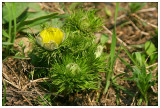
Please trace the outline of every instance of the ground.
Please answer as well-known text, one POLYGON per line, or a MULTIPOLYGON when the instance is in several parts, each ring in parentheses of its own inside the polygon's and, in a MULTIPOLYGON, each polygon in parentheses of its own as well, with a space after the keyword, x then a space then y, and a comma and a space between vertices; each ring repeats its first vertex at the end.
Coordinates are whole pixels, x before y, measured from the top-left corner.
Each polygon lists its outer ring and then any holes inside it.
MULTIPOLYGON (((42 96, 50 94, 45 88, 41 87, 39 83, 43 81, 43 79, 37 79, 29 80, 28 76, 29 76, 33 68, 29 60, 23 60, 11 58, 6 59, 8 60, 3 61, 2 66, 3 86, 6 81, 6 104, 4 105, 11 106, 28 106, 28 105, 32 106, 39 105, 37 106, 46 105, 60 105, 64 106, 73 105, 78 105, 97 106, 102 105, 113 106, 117 105, 126 106, 138 105, 136 98, 140 95, 137 89, 136 84, 131 81, 120 80, 121 78, 120 76, 117 80, 118 84, 126 88, 133 93, 137 94, 134 98, 130 96, 122 90, 117 90, 111 85, 108 90, 107 94, 104 93, 105 81, 105 73, 100 73, 102 77, 102 85, 100 90, 82 91, 84 92, 70 94, 69 96, 58 95, 54 100, 54 102, 50 103, 42 96), (117 92, 119 95, 119 97, 116 96, 117 92), (119 99, 119 101, 117 101, 117 97, 119 99), (41 98, 41 102, 40 99, 38 99, 41 98)), ((125 11, 119 11, 117 19, 117 26, 116 30, 117 36, 117 50, 121 42, 125 42, 124 43, 130 52, 135 52, 138 50, 130 46, 133 45, 144 44, 146 41, 151 39, 154 34, 158 24, 158 3, 147 3, 136 15, 131 17, 127 17, 125 11), (139 22, 134 22, 133 18, 139 18, 139 22), (145 27, 140 21, 141 20, 148 24, 145 27), (124 23, 125 20, 128 20, 128 22, 124 23)), ((116 3, 83 3, 83 7, 86 11, 90 8, 94 8, 101 9, 97 14, 105 19, 104 22, 103 31, 95 34, 97 37, 97 42, 99 42, 100 37, 102 33, 108 34, 110 37, 108 42, 106 45, 105 51, 109 52, 110 48, 108 47, 111 43, 111 36, 114 24, 114 19, 115 7, 116 3), (107 15, 103 8, 107 8, 111 13, 107 15)), ((57 11, 62 14, 65 12, 60 7, 59 3, 39 3, 42 9, 53 12, 57 11)), ((117 58, 114 69, 114 76, 124 72, 129 71, 125 65, 117 58)), ((26 46, 25 53, 27 57, 27 52, 30 48, 29 42, 28 42, 26 37, 18 37, 18 35, 14 45, 18 50, 17 44, 21 39, 26 40, 25 43, 26 46)), ((153 95, 150 96, 150 101, 149 105, 158 105, 158 97, 153 95)), ((122 51, 119 56, 124 58, 129 63, 131 62, 126 53, 122 51)), ((120 3, 119 7, 123 8, 128 9, 128 3, 120 3)), ((68 6, 72 3, 65 3, 65 8, 70 12, 68 6)), ((158 92, 157 87, 158 89, 157 85, 151 88, 156 92, 158 92)), ((129 72, 128 76, 131 76, 131 72, 129 72)), ((145 105, 145 102, 142 102, 142 105, 145 105)), ((156 74, 157 70, 152 73, 156 74)), ((56 96, 53 93, 52 96, 56 96)), ((4 96, 4 89, 3 94, 4 96)))

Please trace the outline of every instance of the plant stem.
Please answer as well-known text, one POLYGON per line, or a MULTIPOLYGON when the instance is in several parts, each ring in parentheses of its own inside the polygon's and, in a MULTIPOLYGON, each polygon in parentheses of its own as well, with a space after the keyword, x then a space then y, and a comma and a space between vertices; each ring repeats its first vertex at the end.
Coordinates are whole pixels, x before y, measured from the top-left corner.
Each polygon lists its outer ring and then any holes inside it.
POLYGON ((12 27, 11 19, 12 21, 11 16, 11 10, 9 4, 10 3, 6 3, 6 6, 8 10, 9 22, 9 34, 10 38, 8 39, 11 39, 11 25, 12 27))
MULTIPOLYGON (((12 19, 10 5, 10 3, 6 3, 6 6, 8 10, 9 22, 9 32, 8 30, 9 34, 10 39, 9 37, 8 42, 12 43, 11 42, 11 37, 12 39, 11 35, 11 31, 12 21, 11 23, 12 19)), ((6 49, 6 55, 10 55, 9 54, 10 45, 8 45, 6 49)))
POLYGON ((106 71, 106 83, 105 92, 106 94, 110 85, 110 81, 113 73, 113 69, 114 61, 115 54, 116 40, 116 22, 118 11, 119 3, 116 4, 115 20, 114 31, 113 29, 112 40, 111 49, 110 56, 109 67, 109 71, 106 71))
POLYGON ((118 13, 119 3, 116 3, 116 7, 115 18, 115 25, 114 25, 116 28, 116 22, 118 13))
POLYGON ((4 94, 2 102, 2 106, 5 106, 6 98, 6 82, 5 80, 4 90, 4 94))
POLYGON ((11 43, 15 43, 14 42, 16 35, 16 20, 15 11, 16 13, 15 3, 12 3, 12 11, 13 15, 14 27, 14 33, 11 43))
POLYGON ((110 78, 111 74, 110 76, 111 72, 109 70, 109 73, 107 70, 106 74, 106 83, 105 92, 104 90, 105 94, 106 94, 108 90, 110 83, 110 78), (108 75, 107 73, 108 72, 108 75))
POLYGON ((147 94, 146 92, 145 99, 146 106, 148 106, 148 101, 147 94))

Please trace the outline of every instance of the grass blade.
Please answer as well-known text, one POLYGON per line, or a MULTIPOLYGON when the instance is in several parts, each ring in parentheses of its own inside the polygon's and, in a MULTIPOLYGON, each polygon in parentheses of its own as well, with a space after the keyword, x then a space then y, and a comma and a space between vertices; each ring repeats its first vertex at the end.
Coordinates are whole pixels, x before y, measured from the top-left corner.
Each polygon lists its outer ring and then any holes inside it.
POLYGON ((133 53, 132 54, 134 58, 135 58, 137 63, 140 64, 141 67, 143 63, 142 62, 142 56, 140 52, 135 52, 133 53))
POLYGON ((130 78, 123 78, 119 80, 127 80, 132 81, 136 78, 132 77, 128 77, 130 78))
POLYGON ((15 3, 12 3, 12 10, 13 16, 14 28, 13 26, 14 30, 14 34, 11 40, 11 43, 14 43, 16 35, 16 15, 15 17, 16 10, 15 3))
POLYGON ((115 18, 115 29, 116 27, 116 23, 118 12, 119 7, 119 3, 116 4, 116 5, 115 18))
POLYGON ((12 23, 11 22, 12 18, 11 14, 10 3, 6 3, 6 6, 8 9, 9 22, 9 33, 8 33, 10 37, 9 42, 11 38, 11 29, 12 23))
POLYGON ((104 90, 105 94, 106 94, 110 85, 110 79, 106 81, 106 86, 104 90))
POLYGON ((116 37, 115 28, 113 29, 112 42, 111 47, 110 58, 111 62, 110 60, 111 64, 111 66, 109 67, 113 68, 113 62, 115 54, 116 41, 116 37))
POLYGON ((7 42, 2 42, 2 45, 13 45, 13 43, 7 42))
POLYGON ((115 23, 112 36, 112 40, 111 49, 110 55, 109 68, 110 66, 109 71, 106 72, 106 86, 104 90, 104 91, 106 94, 110 85, 110 80, 112 76, 113 70, 114 60, 115 54, 116 40, 116 21, 118 12, 119 4, 118 2, 116 5, 115 19, 115 23))
POLYGON ((27 19, 28 15, 24 14, 24 16, 21 20, 17 25, 17 33, 19 30, 22 26, 25 20, 27 19))
POLYGON ((23 57, 19 56, 15 56, 12 58, 21 59, 31 59, 28 57, 23 57))
POLYGON ((127 73, 121 73, 123 74, 119 74, 113 77, 112 80, 116 79, 118 77, 125 75, 127 73))
POLYGON ((115 55, 116 39, 116 22, 118 13, 119 3, 116 4, 115 18, 115 23, 113 31, 112 38, 111 51, 110 55, 111 59, 111 66, 113 69, 112 65, 113 67, 113 59, 115 55))
POLYGON ((115 64, 115 62, 121 50, 121 48, 123 44, 124 43, 122 43, 115 57, 114 58, 113 64, 115 64))
POLYGON ((135 65, 140 69, 139 65, 137 63, 132 56, 124 46, 123 47, 124 51, 125 51, 131 60, 134 64, 135 65))
POLYGON ((3 29, 2 30, 2 35, 8 38, 10 38, 9 34, 3 29))
POLYGON ((18 31, 28 28, 25 26, 22 25, 28 25, 28 27, 31 27, 36 25, 41 24, 50 19, 57 18, 64 18, 68 16, 69 15, 58 15, 58 13, 54 13, 47 15, 36 18, 32 20, 28 20, 23 22, 24 23, 20 23, 22 24, 17 27, 18 31))
POLYGON ((5 81, 4 90, 4 94, 2 102, 2 106, 5 106, 6 98, 6 83, 5 81))
MULTIPOLYGON (((9 33, 8 32, 9 38, 7 41, 7 42, 12 43, 11 40, 12 36, 11 38, 12 29, 11 31, 12 23, 12 18, 11 11, 12 13, 10 6, 11 4, 10 3, 6 3, 6 6, 8 10, 8 14, 9 18, 8 16, 9 22, 9 29, 8 27, 9 33)), ((5 55, 9 55, 10 51, 10 46, 9 44, 6 48, 5 55)))
POLYGON ((117 89, 121 89, 127 93, 129 93, 127 94, 133 97, 135 95, 129 91, 125 88, 119 85, 115 84, 114 85, 117 89))
POLYGON ((128 64, 125 60, 118 56, 118 57, 127 67, 128 68, 132 70, 133 70, 130 64, 128 64))

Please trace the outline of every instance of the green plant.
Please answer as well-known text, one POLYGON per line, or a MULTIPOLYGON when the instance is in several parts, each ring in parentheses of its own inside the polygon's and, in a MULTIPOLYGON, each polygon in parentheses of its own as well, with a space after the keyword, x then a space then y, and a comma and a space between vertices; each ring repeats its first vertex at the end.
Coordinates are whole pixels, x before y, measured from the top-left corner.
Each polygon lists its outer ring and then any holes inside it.
POLYGON ((129 7, 130 11, 128 12, 133 13, 134 13, 143 8, 146 4, 147 3, 143 3, 137 2, 135 3, 129 3, 129 7))
MULTIPOLYGON (((136 52, 132 53, 132 55, 135 59, 135 60, 141 67, 144 63, 146 66, 146 67, 154 64, 154 62, 155 64, 158 58, 157 49, 153 43, 151 42, 153 41, 147 41, 146 43, 145 41, 144 50, 146 51, 140 52, 136 52)), ((152 70, 156 67, 154 66, 149 69, 153 69, 152 70)))
MULTIPOLYGON (((119 3, 116 4, 115 18, 115 22, 113 31, 112 38, 111 48, 110 55, 109 55, 107 67, 108 67, 106 70, 106 85, 104 91, 106 94, 111 83, 114 88, 116 92, 117 101, 117 105, 119 105, 119 100, 118 96, 119 98, 119 93, 118 93, 120 89, 124 91, 130 95, 131 96, 133 96, 133 94, 125 88, 117 84, 117 82, 116 78, 121 76, 125 74, 116 75, 116 76, 112 73, 114 73, 114 65, 117 58, 121 50, 121 48, 123 44, 123 42, 119 48, 118 52, 116 53, 118 54, 115 54, 116 42, 116 21, 118 13, 119 3)), ((102 44, 106 43, 103 41, 107 40, 107 36, 102 36, 101 38, 105 40, 100 42, 102 43, 100 44, 102 44)))
POLYGON ((13 53, 13 45, 15 40, 16 34, 16 18, 15 14, 16 12, 15 7, 15 3, 6 3, 6 11, 8 14, 8 19, 9 23, 8 30, 8 34, 3 28, 2 33, 3 37, 4 36, 2 40, 2 45, 5 50, 5 55, 7 55, 11 53, 13 53), (14 24, 12 27, 12 20, 13 19, 14 24), (13 30, 13 32, 11 31, 13 30), (13 29, 12 28, 13 26, 13 29))
POLYGON ((96 65, 98 65, 102 62, 95 58, 95 55, 90 53, 91 54, 87 54, 87 59, 86 57, 82 57, 80 56, 75 58, 74 55, 70 54, 63 57, 61 62, 60 63, 56 63, 52 66, 54 67, 52 71, 51 69, 51 79, 53 84, 57 86, 56 87, 58 91, 58 93, 69 94, 75 92, 79 92, 83 90, 98 89, 98 84, 100 80, 100 76, 98 73, 101 68, 99 68, 101 67, 96 65))
POLYGON ((67 19, 65 21, 65 27, 69 30, 75 32, 80 32, 82 36, 83 35, 86 36, 84 35, 90 36, 88 35, 93 35, 93 33, 98 31, 102 30, 101 25, 102 27, 102 20, 101 18, 94 15, 96 12, 96 10, 92 10, 85 12, 85 11, 81 9, 82 10, 77 10, 77 12, 72 12, 71 16, 67 19))
POLYGON ((133 80, 136 84, 141 93, 145 100, 147 106, 148 104, 148 91, 151 86, 153 86, 155 81, 152 80, 152 73, 151 71, 148 75, 147 73, 145 65, 144 64, 141 68, 141 69, 136 68, 138 67, 133 68, 133 78, 132 76, 130 80, 133 80))
POLYGON ((118 8, 120 9, 118 10, 125 11, 129 14, 135 13, 141 9, 147 4, 145 3, 136 2, 132 3, 128 3, 128 5, 129 9, 122 8, 118 8))
POLYGON ((137 24, 138 22, 142 23, 142 25, 146 26, 147 24, 143 21, 132 16, 134 16, 138 17, 136 14, 136 12, 142 9, 146 4, 146 3, 135 2, 133 3, 128 3, 128 5, 129 9, 121 8, 119 8, 119 10, 124 11, 127 13, 123 16, 127 19, 121 21, 121 27, 125 26, 126 24, 131 23, 133 26, 134 27, 138 30, 138 25, 137 24))
POLYGON ((34 66, 43 67, 47 67, 51 68, 47 70, 45 69, 34 70, 34 75, 37 75, 37 77, 48 77, 52 83, 48 82, 48 84, 55 89, 50 89, 52 93, 53 92, 60 94, 68 95, 68 94, 76 92, 79 92, 83 90, 98 89, 98 85, 100 81, 100 77, 99 72, 104 72, 105 70, 105 64, 106 64, 104 55, 102 51, 103 47, 100 46, 95 43, 94 42, 95 38, 94 38, 93 34, 100 29, 101 20, 96 17, 93 12, 96 12, 94 11, 82 11, 81 9, 80 17, 77 17, 74 12, 71 16, 66 19, 64 25, 62 26, 65 36, 65 38, 63 42, 59 45, 58 44, 58 48, 51 51, 47 50, 39 45, 37 43, 35 38, 31 36, 30 35, 30 39, 32 42, 34 47, 31 53, 30 54, 32 61, 31 61, 34 66), (85 29, 81 27, 82 28, 78 28, 78 27, 83 26, 84 22, 82 21, 76 20, 83 17, 81 16, 86 16, 84 17, 88 19, 92 22, 85 22, 87 25, 85 29), (99 22, 99 26, 95 25, 99 22), (88 29, 90 31, 87 33, 88 29), (68 24, 73 24, 71 25, 68 24), (93 27, 90 26, 95 26, 93 27))
MULTIPOLYGON (((142 96, 141 98, 140 96, 140 103, 138 104, 141 104, 143 98, 145 101, 147 106, 148 104, 148 96, 149 88, 155 84, 155 80, 151 79, 153 78, 152 73, 152 72, 147 73, 146 66, 142 61, 142 59, 140 57, 139 53, 135 54, 137 55, 135 56, 140 58, 134 58, 125 48, 124 46, 123 48, 131 60, 135 66, 133 68, 130 63, 129 65, 126 61, 119 57, 122 62, 133 72, 132 75, 134 76, 127 78, 123 78, 123 80, 131 80, 135 82, 142 96)), ((128 73, 125 73, 122 75, 126 74, 128 73)))
POLYGON ((155 35, 151 35, 153 36, 153 38, 147 41, 143 44, 139 45, 135 45, 131 47, 139 48, 141 51, 133 52, 132 55, 134 59, 135 57, 135 61, 139 64, 137 65, 143 66, 141 65, 145 64, 147 68, 149 66, 151 66, 151 67, 149 69, 153 70, 156 66, 152 66, 150 65, 152 65, 156 64, 158 57, 158 43, 157 45, 158 41, 158 32, 159 31, 155 30, 155 35))

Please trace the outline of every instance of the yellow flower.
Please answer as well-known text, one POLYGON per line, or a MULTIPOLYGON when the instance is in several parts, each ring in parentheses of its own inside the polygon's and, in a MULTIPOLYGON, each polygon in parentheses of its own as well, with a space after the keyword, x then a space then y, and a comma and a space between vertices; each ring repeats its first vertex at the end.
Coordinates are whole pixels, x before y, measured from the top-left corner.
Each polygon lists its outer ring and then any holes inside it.
POLYGON ((44 30, 40 32, 40 34, 36 39, 36 40, 38 44, 46 49, 51 51, 59 47, 57 46, 60 45, 64 39, 65 35, 64 37, 64 34, 60 29, 56 28, 47 28, 49 29, 44 29, 44 30))

